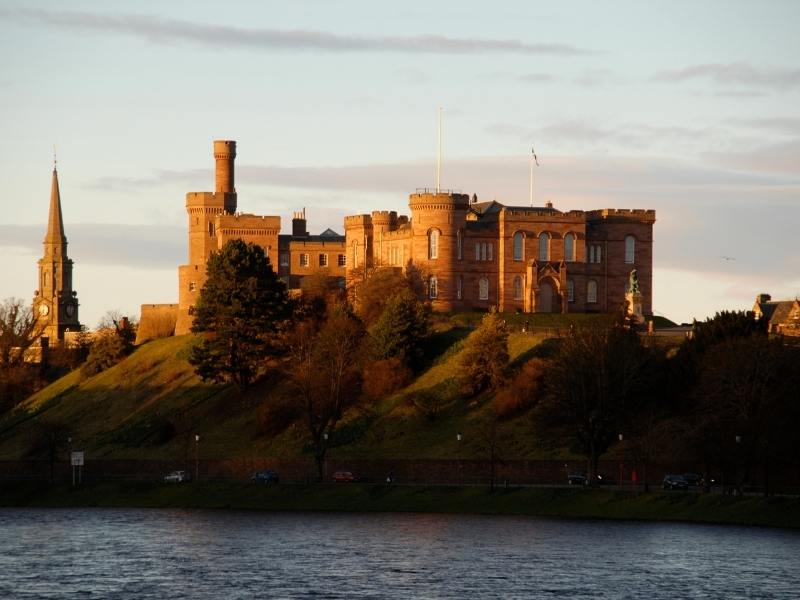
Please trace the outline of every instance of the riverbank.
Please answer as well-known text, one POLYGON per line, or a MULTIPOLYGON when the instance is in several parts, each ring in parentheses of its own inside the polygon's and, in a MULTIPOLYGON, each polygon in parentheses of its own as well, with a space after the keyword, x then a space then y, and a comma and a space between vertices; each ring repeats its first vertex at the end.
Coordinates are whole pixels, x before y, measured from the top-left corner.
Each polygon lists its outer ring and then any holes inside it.
POLYGON ((75 488, 30 482, 4 482, 0 488, 0 507, 134 507, 226 509, 285 511, 397 512, 458 513, 540 516, 570 518, 670 521, 800 528, 800 498, 748 496, 739 497, 683 492, 652 492, 647 494, 604 489, 546 488, 499 488, 492 492, 484 486, 416 486, 361 484, 273 485, 267 486, 234 482, 205 482, 167 485, 154 483, 128 482, 101 483, 75 488))

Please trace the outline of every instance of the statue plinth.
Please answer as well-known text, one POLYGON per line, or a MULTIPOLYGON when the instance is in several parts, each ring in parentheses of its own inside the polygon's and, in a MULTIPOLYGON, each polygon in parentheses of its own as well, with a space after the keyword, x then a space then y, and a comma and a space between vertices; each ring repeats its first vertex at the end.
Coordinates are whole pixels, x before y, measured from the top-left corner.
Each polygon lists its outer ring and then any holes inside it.
POLYGON ((645 321, 642 309, 642 294, 637 291, 635 292, 627 292, 625 297, 627 302, 627 316, 633 320, 637 324, 641 324, 645 321))

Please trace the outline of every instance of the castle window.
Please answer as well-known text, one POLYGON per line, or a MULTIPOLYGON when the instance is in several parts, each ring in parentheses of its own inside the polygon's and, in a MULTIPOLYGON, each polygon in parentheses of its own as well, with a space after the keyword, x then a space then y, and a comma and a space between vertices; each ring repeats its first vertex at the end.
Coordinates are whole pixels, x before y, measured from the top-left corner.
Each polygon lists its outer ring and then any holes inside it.
POLYGON ((522 261, 524 258, 524 236, 522 232, 516 232, 513 237, 513 260, 518 261, 522 261))
POLYGON ((597 284, 595 280, 589 280, 587 284, 587 303, 597 303, 597 284))
POLYGON ((523 300, 523 289, 522 278, 519 276, 515 276, 513 282, 513 296, 514 300, 523 300))
POLYGON ((459 275, 456 280, 456 298, 461 301, 463 293, 462 290, 463 282, 462 277, 463 276, 459 275))
POLYGON ((625 263, 629 264, 633 264, 635 261, 635 239, 633 235, 629 235, 625 237, 625 263))
POLYGON ((479 281, 479 300, 489 300, 489 282, 487 278, 481 278, 479 281))
POLYGON ((571 233, 567 233, 564 238, 564 260, 567 262, 573 262, 575 259, 575 236, 571 233))
POLYGON ((476 262, 481 260, 481 244, 477 242, 476 241, 475 248, 475 258, 476 262))
POLYGON ((194 292, 196 289, 196 282, 192 281, 189 284, 189 290, 190 292, 194 292))
POLYGON ((439 231, 435 229, 431 229, 428 234, 428 259, 437 259, 438 257, 439 235, 439 231))
POLYGON ((290 265, 289 258, 289 254, 287 253, 281 253, 280 256, 280 266, 283 267, 287 267, 290 265))
POLYGON ((568 279, 567 282, 567 298, 568 302, 574 302, 574 282, 572 279, 568 279))
POLYGON ((461 230, 458 230, 457 233, 456 246, 457 244, 457 259, 462 261, 463 247, 463 235, 461 230))
POLYGON ((214 236, 214 224, 213 222, 209 222, 208 224, 209 234, 210 236, 214 236))
POLYGON ((489 261, 493 261, 493 244, 489 243, 488 245, 487 243, 487 260, 489 261))
POLYGON ((431 276, 429 279, 429 297, 432 299, 436 299, 438 296, 438 281, 436 276, 431 276))
POLYGON ((328 265, 328 255, 326 254, 319 254, 319 266, 322 267, 327 267, 328 265))
POLYGON ((353 267, 356 268, 358 267, 358 242, 354 241, 352 247, 353 245, 353 267))
POLYGON ((302 267, 308 267, 309 265, 309 255, 306 253, 301 253, 299 256, 299 265, 302 267))
POLYGON ((346 265, 346 255, 344 254, 339 254, 337 260, 337 265, 340 267, 345 267, 346 265))
POLYGON ((602 261, 602 246, 598 245, 597 247, 596 245, 595 260, 596 263, 601 263, 602 261))
POLYGON ((550 235, 544 232, 539 235, 539 261, 550 261, 550 235))

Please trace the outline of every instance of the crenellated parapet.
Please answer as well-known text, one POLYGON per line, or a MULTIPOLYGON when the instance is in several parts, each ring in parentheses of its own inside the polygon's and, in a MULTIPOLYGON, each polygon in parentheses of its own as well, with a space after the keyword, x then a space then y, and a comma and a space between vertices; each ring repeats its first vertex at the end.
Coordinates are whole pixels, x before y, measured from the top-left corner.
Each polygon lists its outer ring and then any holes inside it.
POLYGON ((647 223, 654 223, 656 219, 656 211, 651 209, 613 209, 606 208, 596 210, 586 211, 587 220, 635 220, 647 223))

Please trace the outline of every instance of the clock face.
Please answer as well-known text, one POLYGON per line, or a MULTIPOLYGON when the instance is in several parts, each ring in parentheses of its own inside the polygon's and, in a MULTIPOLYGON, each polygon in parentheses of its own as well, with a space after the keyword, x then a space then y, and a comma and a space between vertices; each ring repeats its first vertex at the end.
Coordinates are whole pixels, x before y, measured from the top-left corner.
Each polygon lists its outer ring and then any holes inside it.
POLYGON ((71 317, 73 316, 75 312, 75 308, 73 304, 68 304, 65 309, 67 316, 71 317))
POLYGON ((42 316, 47 316, 49 313, 49 306, 46 304, 40 304, 39 309, 39 314, 42 316))

